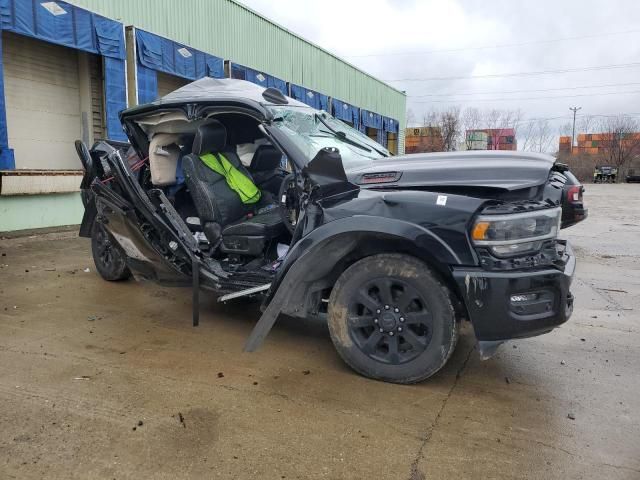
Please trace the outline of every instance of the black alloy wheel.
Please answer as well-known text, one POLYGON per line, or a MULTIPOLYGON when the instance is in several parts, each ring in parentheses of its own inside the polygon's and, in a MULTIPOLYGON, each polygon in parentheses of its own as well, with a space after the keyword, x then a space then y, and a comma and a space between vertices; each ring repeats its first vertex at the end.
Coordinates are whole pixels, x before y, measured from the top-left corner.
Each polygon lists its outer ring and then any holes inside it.
POLYGON ((424 299, 417 290, 399 278, 379 277, 368 282, 359 290, 349 305, 348 327, 350 336, 363 353, 383 363, 396 365, 408 362, 414 359, 426 350, 431 340, 433 331, 433 318, 424 299))
POLYGON ((412 256, 400 254, 378 254, 360 260, 345 270, 334 285, 329 300, 328 321, 331 338, 338 352, 345 362, 360 374, 376 379, 397 383, 416 383, 433 375, 443 367, 455 349, 458 336, 458 325, 451 299, 451 293, 445 283, 427 264, 412 256))
POLYGON ((128 279, 132 274, 126 264, 124 254, 113 240, 102 224, 98 221, 94 221, 91 239, 92 254, 96 268, 101 277, 108 281, 119 281, 128 279))

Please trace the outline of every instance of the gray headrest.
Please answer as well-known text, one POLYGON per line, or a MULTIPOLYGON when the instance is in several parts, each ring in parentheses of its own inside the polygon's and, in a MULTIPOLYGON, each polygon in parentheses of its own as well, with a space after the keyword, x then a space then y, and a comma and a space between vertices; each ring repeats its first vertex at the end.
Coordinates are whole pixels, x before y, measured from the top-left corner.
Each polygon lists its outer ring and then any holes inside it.
POLYGON ((199 126, 196 132, 192 148, 192 153, 199 156, 208 153, 219 153, 226 145, 226 140, 227 134, 226 129, 223 124, 216 120, 212 121, 212 122, 199 126))
POLYGON ((256 150, 252 159, 250 167, 251 171, 271 171, 277 169, 280 165, 282 154, 273 145, 261 145, 256 150))

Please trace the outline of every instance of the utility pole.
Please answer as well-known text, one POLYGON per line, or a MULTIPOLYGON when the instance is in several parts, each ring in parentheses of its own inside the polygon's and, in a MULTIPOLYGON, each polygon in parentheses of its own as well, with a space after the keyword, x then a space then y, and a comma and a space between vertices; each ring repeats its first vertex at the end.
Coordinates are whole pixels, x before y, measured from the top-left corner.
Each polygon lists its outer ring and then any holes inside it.
POLYGON ((574 112, 573 113, 573 120, 572 137, 571 148, 570 152, 572 155, 575 139, 575 126, 577 110, 578 111, 583 107, 570 107, 569 109, 574 112))

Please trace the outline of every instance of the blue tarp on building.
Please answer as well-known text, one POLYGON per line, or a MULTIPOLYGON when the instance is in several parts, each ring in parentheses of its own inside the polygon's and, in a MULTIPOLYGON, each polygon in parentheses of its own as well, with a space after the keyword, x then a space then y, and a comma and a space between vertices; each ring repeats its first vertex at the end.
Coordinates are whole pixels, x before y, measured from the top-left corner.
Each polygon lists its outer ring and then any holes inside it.
POLYGON ((352 123, 356 128, 360 123, 360 110, 359 108, 342 101, 334 98, 332 101, 332 114, 335 118, 352 123))
POLYGON ((224 78, 224 62, 222 58, 194 49, 185 45, 137 28, 135 32, 137 56, 137 81, 138 103, 142 104, 150 102, 156 99, 158 95, 157 88, 157 72, 159 71, 190 80, 196 80, 207 76, 218 78, 224 78))
POLYGON ((290 84, 291 92, 291 97, 312 107, 319 110, 323 110, 328 112, 328 102, 329 98, 328 96, 295 84, 290 84))
POLYGON ((249 81, 267 88, 275 88, 281 91, 284 95, 288 95, 287 83, 283 80, 268 74, 240 65, 232 63, 231 66, 231 78, 245 80, 249 81))
POLYGON ((374 128, 378 129, 382 129, 382 115, 367 110, 361 109, 361 123, 366 127, 374 128))
POLYGON ((386 132, 392 133, 396 133, 397 134, 399 130, 399 125, 398 121, 392 118, 388 117, 383 117, 383 130, 386 132))
MULTIPOLYGON (((0 29, 103 56, 105 60, 105 96, 107 100, 105 107, 106 125, 108 138, 116 140, 127 140, 117 116, 126 106, 125 47, 123 25, 119 22, 111 20, 63 1, 44 2, 33 0, 0 0, 0 29)), ((9 148, 4 93, 4 75, 0 79, 0 168, 10 169, 15 168, 13 151, 9 148)), ((2 57, 0 53, 0 70, 2 57)))

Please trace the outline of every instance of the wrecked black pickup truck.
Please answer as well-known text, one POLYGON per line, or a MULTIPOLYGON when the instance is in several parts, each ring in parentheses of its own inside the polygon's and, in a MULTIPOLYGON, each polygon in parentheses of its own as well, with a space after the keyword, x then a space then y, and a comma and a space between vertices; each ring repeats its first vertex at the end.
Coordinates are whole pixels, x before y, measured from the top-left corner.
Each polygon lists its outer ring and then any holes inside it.
POLYGON ((343 360, 362 375, 390 382, 413 383, 434 375, 448 360, 455 348, 462 318, 472 323, 482 357, 487 357, 505 340, 544 334, 566 321, 572 312, 573 298, 569 290, 576 261, 568 242, 558 239, 562 216, 566 168, 546 155, 495 151, 396 156, 345 123, 272 90, 238 80, 208 78, 194 82, 150 104, 129 108, 120 117, 135 154, 126 156, 120 146, 98 141, 90 150, 81 142, 75 143, 86 172, 81 188, 85 209, 80 235, 90 237, 97 270, 107 280, 122 280, 131 276, 173 286, 192 286, 194 321, 197 326, 199 291, 209 291, 220 301, 261 296, 263 313, 244 348, 255 351, 280 316, 326 318, 333 343, 343 360))

